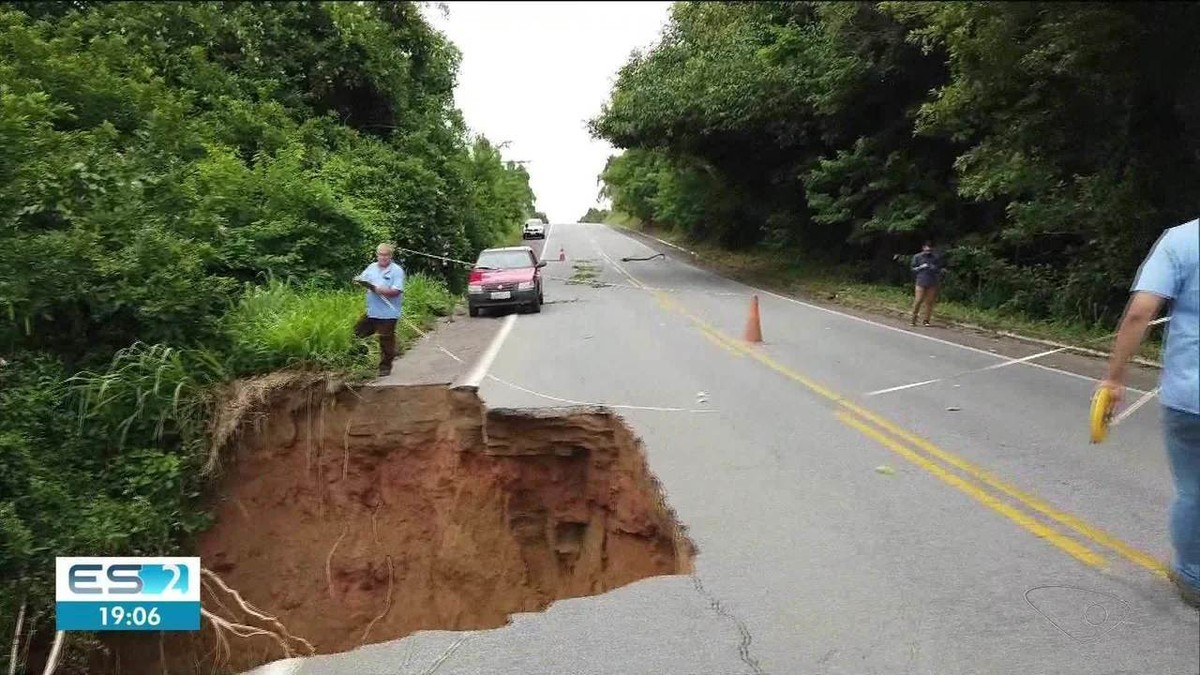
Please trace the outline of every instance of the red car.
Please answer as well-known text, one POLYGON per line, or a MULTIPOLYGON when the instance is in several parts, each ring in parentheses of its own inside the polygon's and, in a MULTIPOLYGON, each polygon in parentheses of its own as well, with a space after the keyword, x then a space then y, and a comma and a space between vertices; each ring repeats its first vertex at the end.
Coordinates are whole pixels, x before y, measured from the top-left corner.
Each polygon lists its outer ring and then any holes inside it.
POLYGON ((468 308, 470 316, 475 317, 485 308, 517 306, 538 314, 544 301, 541 269, 547 265, 546 261, 538 261, 532 248, 525 246, 488 249, 481 252, 470 274, 468 284, 468 308))

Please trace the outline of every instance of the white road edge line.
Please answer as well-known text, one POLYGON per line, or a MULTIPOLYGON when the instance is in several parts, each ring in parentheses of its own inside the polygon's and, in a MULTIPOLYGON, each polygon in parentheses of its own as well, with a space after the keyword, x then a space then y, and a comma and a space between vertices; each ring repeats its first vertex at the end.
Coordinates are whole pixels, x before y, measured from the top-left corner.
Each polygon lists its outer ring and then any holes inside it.
POLYGON ((542 252, 540 257, 540 261, 550 261, 548 250, 549 250, 549 238, 553 229, 553 225, 547 224, 543 241, 542 252))
POLYGON ((605 252, 596 241, 591 242, 596 246, 597 250, 603 258, 607 261, 617 270, 636 285, 641 283, 635 278, 618 263, 614 260, 605 252))
POLYGON ((468 390, 477 391, 482 381, 516 322, 518 314, 509 314, 503 321, 503 325, 494 337, 486 350, 479 358, 468 373, 450 388, 456 390, 468 390))
POLYGON ((658 242, 693 256, 699 257, 695 252, 685 249, 675 244, 653 236, 651 235, 646 235, 658 242))
MULTIPOLYGON (((817 305, 809 303, 755 287, 720 275, 708 270, 694 266, 682 261, 675 260, 676 263, 743 288, 795 304, 867 324, 891 331, 996 358, 1005 359, 1002 355, 916 332, 906 330, 817 305)), ((1027 366, 1052 372, 1097 384, 1099 379, 1035 363, 1026 363, 1027 366)), ((606 225, 607 229, 648 249, 654 250, 632 237, 606 225)), ((1127 391, 1145 394, 1145 391, 1127 387, 1127 391)))

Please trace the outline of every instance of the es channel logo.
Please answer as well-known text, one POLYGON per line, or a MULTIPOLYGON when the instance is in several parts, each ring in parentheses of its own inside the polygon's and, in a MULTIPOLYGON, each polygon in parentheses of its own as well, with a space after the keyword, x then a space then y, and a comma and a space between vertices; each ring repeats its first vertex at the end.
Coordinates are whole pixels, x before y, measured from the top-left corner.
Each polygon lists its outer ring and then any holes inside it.
POLYGON ((56 629, 62 631, 193 631, 200 629, 200 559, 196 557, 57 557, 56 562, 56 629))

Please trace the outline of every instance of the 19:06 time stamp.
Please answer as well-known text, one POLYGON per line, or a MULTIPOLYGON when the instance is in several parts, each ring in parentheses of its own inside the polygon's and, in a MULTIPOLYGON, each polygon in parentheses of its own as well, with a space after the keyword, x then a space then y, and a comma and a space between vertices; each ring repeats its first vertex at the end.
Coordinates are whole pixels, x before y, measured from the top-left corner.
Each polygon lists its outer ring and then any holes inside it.
POLYGON ((98 605, 101 626, 108 627, 144 627, 157 628, 163 623, 158 607, 154 606, 133 605, 128 611, 125 605, 119 604, 115 605, 98 605))
POLYGON ((58 602, 56 622, 64 630, 93 631, 137 631, 141 630, 186 631, 199 629, 199 614, 198 607, 189 602, 58 602))
POLYGON ((60 630, 85 631, 183 631, 200 630, 199 602, 109 602, 57 602, 56 622, 60 630))

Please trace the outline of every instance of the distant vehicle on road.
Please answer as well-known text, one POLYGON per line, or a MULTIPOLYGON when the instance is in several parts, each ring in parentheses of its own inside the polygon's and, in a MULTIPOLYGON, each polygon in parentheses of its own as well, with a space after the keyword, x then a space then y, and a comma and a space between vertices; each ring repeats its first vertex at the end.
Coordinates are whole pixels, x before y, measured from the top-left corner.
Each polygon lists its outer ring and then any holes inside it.
POLYGON ((477 317, 482 309, 517 306, 534 313, 540 312, 544 301, 541 269, 548 263, 538 260, 534 250, 527 246, 517 246, 482 250, 470 274, 468 284, 468 308, 470 316, 477 317))
POLYGON ((545 239, 545 223, 539 218, 533 218, 526 221, 523 227, 522 239, 538 238, 545 239))

